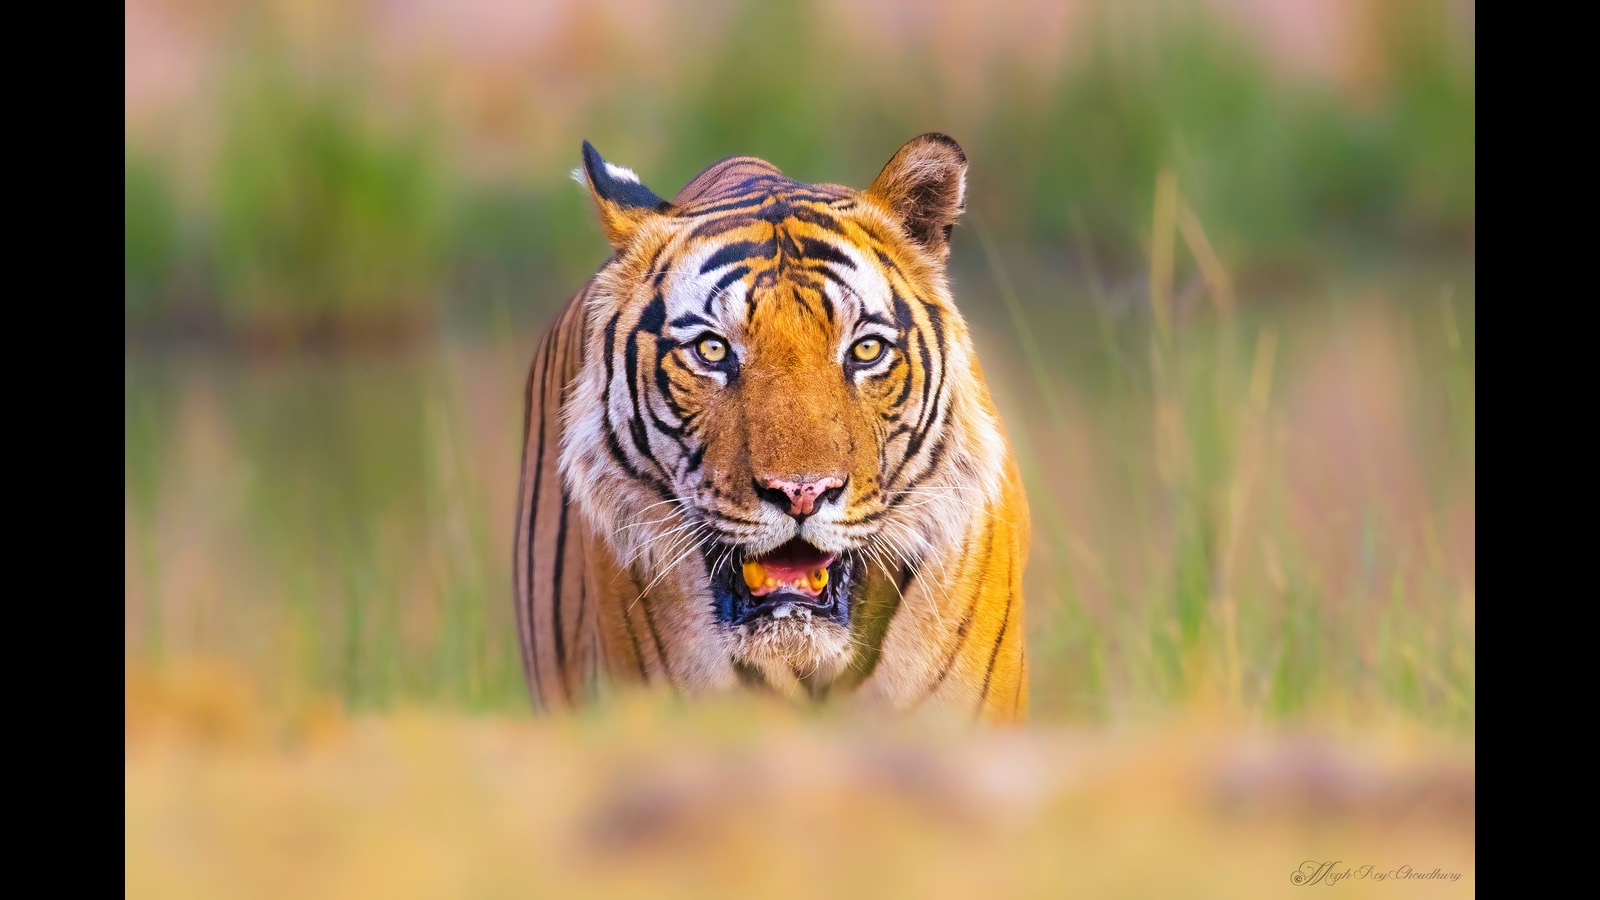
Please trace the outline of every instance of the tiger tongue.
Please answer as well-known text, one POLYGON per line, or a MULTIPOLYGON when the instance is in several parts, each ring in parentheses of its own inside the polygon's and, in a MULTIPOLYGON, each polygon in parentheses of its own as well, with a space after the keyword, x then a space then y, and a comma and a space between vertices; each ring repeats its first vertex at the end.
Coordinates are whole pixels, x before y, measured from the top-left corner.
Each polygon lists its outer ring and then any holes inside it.
POLYGON ((834 556, 825 553, 801 539, 796 538, 763 556, 751 559, 763 566, 768 577, 783 583, 792 583, 805 578, 818 569, 824 569, 834 561, 834 556))

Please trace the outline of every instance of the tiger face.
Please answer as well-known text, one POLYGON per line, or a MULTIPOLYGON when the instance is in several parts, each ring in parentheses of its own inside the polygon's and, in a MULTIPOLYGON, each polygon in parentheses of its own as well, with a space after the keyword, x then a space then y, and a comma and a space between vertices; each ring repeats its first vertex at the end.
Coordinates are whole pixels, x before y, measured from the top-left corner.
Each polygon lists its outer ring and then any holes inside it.
POLYGON ((706 620, 699 652, 767 670, 782 669, 826 683, 849 662, 853 606, 870 579, 903 582, 922 560, 943 552, 999 490, 1005 448, 961 318, 949 296, 945 271, 949 233, 962 208, 966 160, 954 140, 927 134, 902 147, 867 191, 794 182, 761 161, 737 157, 710 167, 669 204, 585 144, 583 173, 616 254, 596 278, 589 302, 584 358, 566 418, 560 465, 575 499, 621 561, 651 586, 670 580, 706 620))

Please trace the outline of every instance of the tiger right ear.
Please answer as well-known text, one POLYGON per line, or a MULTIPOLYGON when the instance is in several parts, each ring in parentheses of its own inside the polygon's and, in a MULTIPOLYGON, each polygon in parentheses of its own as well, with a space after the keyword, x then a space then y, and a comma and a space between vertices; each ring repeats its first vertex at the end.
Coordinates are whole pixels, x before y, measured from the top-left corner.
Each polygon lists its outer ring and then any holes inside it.
POLYGON ((928 133, 912 139, 895 154, 865 193, 887 206, 904 227, 909 237, 942 260, 948 256, 950 232, 963 210, 967 162, 963 151, 953 139, 941 133, 928 133))
POLYGON ((606 162, 587 140, 582 144, 583 169, 572 174, 586 184, 596 205, 602 229, 613 248, 620 250, 629 245, 641 225, 653 217, 670 211, 673 206, 643 185, 632 170, 606 162))

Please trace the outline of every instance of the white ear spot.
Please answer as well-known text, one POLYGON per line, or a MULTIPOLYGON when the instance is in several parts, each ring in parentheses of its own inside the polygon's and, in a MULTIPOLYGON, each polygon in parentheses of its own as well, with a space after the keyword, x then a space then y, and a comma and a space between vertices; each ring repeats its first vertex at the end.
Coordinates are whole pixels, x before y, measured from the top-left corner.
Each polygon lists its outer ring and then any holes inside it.
POLYGON ((615 165, 606 161, 605 166, 608 173, 613 179, 635 183, 640 183, 640 179, 634 171, 628 168, 615 165))

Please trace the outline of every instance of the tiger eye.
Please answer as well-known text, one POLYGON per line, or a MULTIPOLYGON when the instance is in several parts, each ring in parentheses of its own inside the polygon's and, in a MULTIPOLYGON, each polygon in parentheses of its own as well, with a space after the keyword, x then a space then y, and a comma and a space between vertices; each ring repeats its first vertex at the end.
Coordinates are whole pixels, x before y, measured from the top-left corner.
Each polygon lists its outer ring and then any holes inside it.
POLYGON ((852 352, 856 360, 863 362, 870 362, 878 358, 882 354, 883 343, 876 339, 865 339, 855 344, 852 352))
POLYGON ((697 346, 698 353, 704 360, 710 363, 719 363, 727 357, 727 346, 722 340, 714 338, 707 338, 700 341, 697 346))

